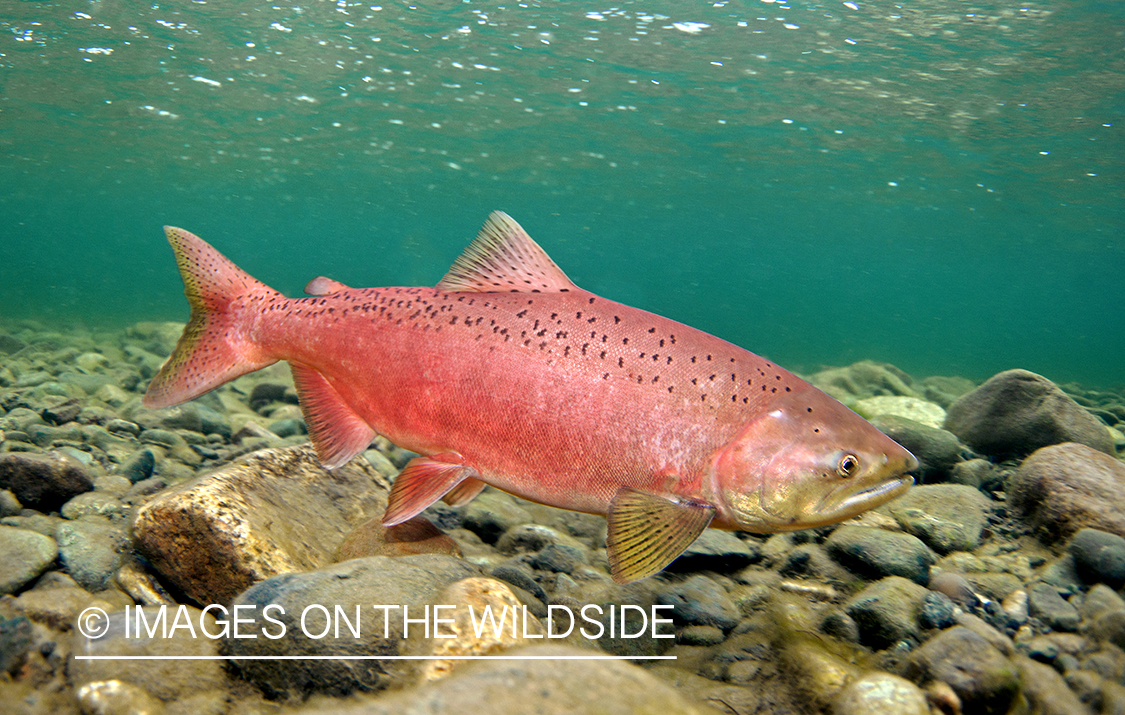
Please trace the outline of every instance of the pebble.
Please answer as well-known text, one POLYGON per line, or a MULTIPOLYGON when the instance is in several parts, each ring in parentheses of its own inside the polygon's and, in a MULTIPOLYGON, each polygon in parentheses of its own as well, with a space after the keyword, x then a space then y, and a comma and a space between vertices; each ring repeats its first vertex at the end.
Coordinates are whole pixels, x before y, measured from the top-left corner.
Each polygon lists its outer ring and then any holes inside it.
POLYGON ((1048 715, 1088 715, 1090 711, 1069 687, 1061 675, 1053 668, 1018 654, 1011 659, 1021 676, 1022 692, 1027 698, 1031 711, 1048 715))
POLYGON ((665 586, 658 591, 656 603, 673 606, 672 617, 679 623, 690 625, 704 625, 713 626, 727 631, 735 627, 741 618, 741 614, 722 587, 712 579, 702 575, 695 575, 682 582, 665 586))
POLYGON ((1089 583, 1104 583, 1115 589, 1120 589, 1125 583, 1125 539, 1118 535, 1094 529, 1087 528, 1078 531, 1071 539, 1067 548, 1074 557, 1076 570, 1079 576, 1089 583))
POLYGON ((844 525, 835 529, 825 542, 825 547, 830 555, 844 566, 860 575, 872 578, 892 575, 905 577, 919 584, 928 583, 930 566, 937 560, 935 554, 918 538, 908 534, 892 532, 877 528, 844 525))
POLYGON ((24 657, 32 647, 34 642, 32 625, 29 619, 23 616, 7 619, 0 617, 0 678, 6 673, 13 673, 23 661, 24 657))
POLYGON ((10 490, 4 489, 0 491, 0 518, 11 516, 19 515, 23 508, 14 494, 10 490))
POLYGON ((921 605, 918 616, 918 620, 922 627, 929 629, 945 629, 955 624, 955 605, 949 597, 942 593, 930 590, 926 595, 921 605))
POLYGON ((13 594, 35 579, 54 562, 59 550, 55 540, 34 531, 8 526, 0 526, 0 564, 4 564, 0 571, 0 594, 13 594))
POLYGON ((1076 608, 1061 597, 1055 587, 1041 582, 1032 585, 1028 590, 1028 611, 1030 616, 1040 619, 1054 630, 1070 632, 1076 631, 1080 621, 1079 614, 1076 608))
POLYGON ((1019 692, 1019 672, 1011 661, 981 636, 962 626, 956 626, 942 632, 922 645, 906 659, 905 675, 916 682, 942 681, 951 686, 963 705, 965 713, 1006 713, 1019 692))
POLYGON ((165 709, 163 704, 135 685, 118 680, 88 682, 77 689, 77 698, 85 715, 164 715, 165 709))
POLYGON ((1113 444, 1103 424, 1047 378, 1024 370, 1009 370, 995 375, 975 390, 961 397, 948 408, 945 427, 977 452, 1001 459, 1023 457, 1042 447, 1068 442, 1077 442, 1108 454, 1113 454, 1113 444))
POLYGON ((858 625, 861 642, 878 650, 889 647, 904 639, 919 640, 919 616, 928 590, 907 579, 897 576, 889 576, 869 585, 845 603, 845 611, 858 625))
POLYGON ((833 703, 832 714, 837 715, 931 715, 926 693, 913 683, 901 677, 885 672, 874 672, 866 674, 850 683, 842 690, 833 703))
POLYGON ((1067 537, 1086 527, 1098 529, 1125 537, 1125 491, 1120 486, 1125 483, 1125 463, 1082 444, 1066 443, 1040 449, 1024 460, 1009 482, 1008 501, 1016 513, 1023 516, 1029 524, 1039 530, 1041 538, 1048 542, 1067 537))
POLYGON ((525 509, 512 497, 497 490, 488 488, 459 511, 463 527, 474 532, 486 543, 493 544, 507 531, 517 525, 530 523, 534 521, 530 513, 525 509))
POLYGON ((944 421, 946 413, 940 405, 918 398, 906 396, 877 396, 856 401, 851 407, 860 415, 870 420, 877 417, 890 416, 901 417, 923 425, 935 428, 940 428, 944 421))
POLYGON ((918 393, 913 387, 914 381, 908 374, 893 365, 864 360, 845 367, 831 368, 817 372, 807 378, 809 382, 839 400, 846 402, 856 398, 860 399, 884 395, 896 395, 918 397, 918 393))
POLYGON ((962 459, 963 446, 955 435, 939 427, 924 424, 896 415, 882 415, 871 420, 873 425, 907 449, 919 460, 920 465, 916 473, 921 476, 920 482, 938 482, 947 480, 954 465, 962 459))
POLYGON ((120 527, 99 516, 85 516, 77 520, 62 522, 56 531, 60 561, 77 583, 88 590, 97 591, 107 587, 116 571, 122 563, 122 553, 130 543, 129 535, 120 527))
POLYGON ((113 495, 97 491, 91 491, 74 497, 61 507, 60 513, 66 519, 72 520, 91 515, 108 517, 120 514, 126 510, 126 505, 113 495))
POLYGON ((11 491, 24 507, 44 512, 56 511, 68 500, 93 488, 93 480, 85 467, 71 457, 58 454, 36 455, 21 453, 0 454, 0 487, 11 491))
POLYGON ((323 469, 310 445, 258 452, 239 463, 164 491, 139 508, 133 525, 134 537, 159 573, 201 604, 226 603, 256 582, 283 573, 308 570, 331 563, 344 537, 362 522, 383 515, 389 483, 363 460, 354 460, 330 473, 323 469))
MULTIPOLYGON (((480 575, 476 568, 459 559, 441 555, 427 554, 394 558, 381 556, 350 560, 312 571, 275 576, 255 585, 234 599, 234 606, 247 606, 260 615, 268 604, 277 604, 284 612, 271 611, 272 617, 286 626, 283 638, 235 638, 231 632, 224 640, 226 654, 238 656, 317 655, 395 655, 404 653, 403 605, 407 608, 411 618, 423 618, 427 604, 434 603, 441 590, 453 582, 480 575), (312 637, 326 628, 326 614, 311 606, 324 604, 341 610, 359 631, 358 638, 337 618, 340 636, 312 637), (385 611, 371 608, 376 604, 399 606, 385 611), (310 608, 303 631, 301 621, 306 608, 310 608)), ((339 695, 406 684, 410 675, 409 661, 289 660, 236 660, 232 665, 241 675, 272 697, 317 692, 339 695)), ((409 630, 410 639, 422 639, 424 625, 416 622, 409 630)), ((276 634, 280 628, 260 619, 257 623, 276 634)))
POLYGON ((152 449, 143 448, 133 452, 114 469, 114 473, 127 479, 134 484, 143 481, 152 477, 156 462, 152 449))
POLYGON ((717 529, 707 529, 687 549, 668 566, 667 570, 674 572, 697 571, 714 571, 720 573, 732 573, 758 561, 761 557, 761 548, 757 541, 740 539, 731 532, 717 529))

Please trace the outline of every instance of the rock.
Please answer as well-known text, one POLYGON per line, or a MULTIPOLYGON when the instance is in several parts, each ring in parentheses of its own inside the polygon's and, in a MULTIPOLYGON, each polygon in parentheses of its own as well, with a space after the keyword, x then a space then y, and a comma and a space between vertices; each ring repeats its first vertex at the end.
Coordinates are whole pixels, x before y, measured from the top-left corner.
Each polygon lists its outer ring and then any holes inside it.
POLYGON ((1072 537, 1068 546, 1069 553, 1073 554, 1078 575, 1089 583, 1102 582, 1115 589, 1120 589, 1125 583, 1125 539, 1120 536, 1095 529, 1082 529, 1072 537))
POLYGON ((953 551, 973 551, 979 544, 982 531, 986 525, 992 502, 978 490, 967 486, 951 484, 915 486, 884 507, 902 526, 905 531, 919 538, 940 555, 953 551))
POLYGON ((517 525, 534 522, 530 513, 519 505, 518 501, 513 497, 494 489, 487 489, 461 510, 460 515, 464 528, 474 532, 486 543, 495 543, 504 532, 517 525))
POLYGON ((151 478, 155 467, 155 457, 151 449, 143 448, 134 452, 124 461, 114 469, 114 473, 126 478, 133 484, 151 478))
POLYGON ((44 515, 32 512, 19 515, 20 516, 5 517, 0 522, 4 525, 34 531, 54 539, 58 526, 66 521, 60 517, 44 515))
POLYGON ((837 399, 846 402, 858 398, 865 398, 882 395, 899 395, 918 397, 918 393, 912 388, 913 380, 905 373, 892 365, 877 363, 870 361, 861 361, 846 367, 826 369, 809 376, 808 381, 837 399))
POLYGON ((273 421, 268 425, 268 429, 276 435, 283 438, 299 435, 307 434, 307 428, 304 422, 296 419, 282 419, 273 421))
POLYGON ((165 711, 163 704, 150 696, 147 692, 133 684, 117 680, 90 682, 78 688, 76 695, 84 713, 88 715, 163 715, 165 711))
POLYGON ((543 589, 523 565, 518 566, 512 563, 505 563, 493 568, 490 573, 491 576, 524 591, 545 604, 549 600, 543 589))
POLYGON ((61 425, 73 421, 81 411, 82 407, 76 399, 71 398, 61 401, 57 404, 51 407, 47 407, 41 414, 44 420, 50 424, 61 425))
POLYGON ((925 692, 908 680, 886 672, 871 672, 851 682, 842 690, 833 703, 832 714, 837 715, 930 715, 930 709, 925 692))
POLYGON ((1084 633, 1090 638, 1111 643, 1120 648, 1125 648, 1125 602, 1111 589, 1103 584, 1097 584, 1090 589, 1081 605, 1081 614, 1084 633))
POLYGON ((954 465, 961 459, 962 446, 955 435, 941 428, 927 425, 896 415, 883 415, 872 419, 872 424, 907 449, 919 459, 919 472, 922 482, 934 482, 947 480, 954 465))
POLYGON ((955 605, 949 597, 942 593, 935 591, 929 591, 923 600, 918 616, 918 622, 925 628, 942 630, 955 624, 955 605))
POLYGON ((1081 444, 1067 443, 1040 449, 1025 460, 1009 481, 1009 502, 1016 512, 1023 515, 1037 529, 1044 540, 1050 542, 1067 537, 1085 527, 1098 529, 1125 537, 1125 463, 1081 444))
POLYGON ((23 506, 43 512, 56 511, 68 500, 93 488, 93 480, 85 468, 73 458, 55 453, 48 455, 36 455, 21 453, 0 453, 0 488, 11 490, 23 506))
MULTIPOLYGON (((465 562, 448 556, 427 554, 393 558, 380 556, 346 561, 311 572, 282 574, 260 582, 235 599, 234 606, 246 606, 251 613, 264 614, 265 607, 275 603, 279 608, 270 609, 271 617, 285 625, 284 638, 233 638, 233 633, 224 639, 224 653, 231 656, 322 655, 404 655, 405 639, 422 641, 426 625, 416 622, 404 628, 404 609, 410 618, 421 619, 442 588, 455 581, 480 575, 476 568, 465 562), (326 612, 334 618, 336 632, 327 624, 326 612), (340 614, 350 620, 354 630, 340 620, 340 614), (372 605, 387 605, 389 609, 373 609, 372 605), (326 636, 313 638, 327 628, 326 636)), ((239 660, 232 663, 242 676, 273 696, 319 692, 338 695, 404 684, 409 674, 409 660, 239 660)), ((258 620, 270 633, 278 633, 279 626, 258 620)), ((452 617, 452 611, 444 611, 443 617, 452 617)))
POLYGON ((128 507, 113 495, 97 491, 92 491, 78 495, 66 502, 60 510, 61 515, 68 520, 72 520, 91 515, 110 517, 124 512, 128 507))
POLYGON ((1021 677, 1023 695, 1027 698, 1032 712, 1048 715, 1089 715, 1090 711, 1069 687, 1061 675, 1053 668, 1018 654, 1011 659, 1021 677))
POLYGON ((255 411, 273 402, 284 402, 289 388, 286 384, 267 382, 260 382, 252 388, 249 397, 248 402, 251 408, 255 411))
POLYGON ((666 568, 671 572, 715 571, 721 573, 733 573, 760 559, 761 549, 757 542, 744 541, 728 531, 716 529, 705 529, 702 535, 666 568))
POLYGON ((9 619, 0 618, 0 677, 5 673, 12 673, 21 663, 33 644, 33 634, 32 625, 29 619, 22 616, 9 619))
POLYGON ((16 598, 14 605, 17 611, 32 620, 46 625, 54 629, 65 631, 70 630, 77 616, 83 609, 95 604, 109 611, 112 606, 76 585, 57 587, 35 588, 24 592, 16 598))
POLYGON ((657 604, 673 606, 672 617, 679 623, 691 625, 711 625, 726 631, 736 626, 741 618, 741 614, 722 587, 713 580, 701 575, 696 575, 683 582, 669 585, 660 590, 657 595, 657 604))
POLYGON ((67 571, 80 585, 89 590, 96 591, 106 588, 122 561, 122 553, 130 543, 128 535, 120 528, 101 517, 91 516, 60 524, 56 531, 60 560, 67 571))
POLYGON ((922 396, 926 399, 935 403, 944 408, 948 408, 950 404, 963 395, 975 389, 976 383, 963 377, 931 376, 922 380, 921 387, 922 396))
POLYGON ((1114 446, 1104 425, 1051 381, 1039 375, 1023 370, 1010 370, 995 375, 975 390, 963 396, 949 406, 945 427, 977 452, 1000 458, 1023 457, 1042 447, 1068 442, 1076 442, 1112 455, 1114 446))
POLYGON ((860 415, 870 420, 877 417, 894 416, 899 417, 934 428, 941 428, 943 424, 946 414, 944 409, 938 405, 916 397, 900 396, 877 396, 856 401, 851 407, 860 415))
POLYGON ((1058 631, 1072 632, 1076 630, 1080 621, 1079 614, 1076 608, 1061 597, 1054 586, 1040 582, 1033 585, 1028 589, 1028 609, 1029 615, 1040 619, 1052 629, 1058 631))
POLYGON ((904 673, 915 682, 943 681, 951 687, 964 705, 964 712, 1001 715, 1007 713, 1019 690, 1020 681, 1018 671, 1010 660, 992 646, 982 637, 962 626, 955 626, 939 634, 921 646, 908 657, 904 673))
POLYGON ((494 715, 515 715, 526 713, 541 715, 636 715, 640 713, 661 713, 665 715, 703 715, 704 709, 686 700, 671 684, 639 667, 623 661, 596 661, 555 659, 587 655, 587 651, 559 645, 541 645, 512 651, 512 655, 526 656, 534 659, 505 661, 497 660, 478 662, 459 669, 451 676, 419 687, 376 697, 365 696, 355 703, 335 700, 309 703, 300 715, 455 715, 474 713, 494 715))
POLYGON ((978 605, 979 599, 972 584, 961 574, 948 571, 942 571, 934 574, 929 583, 929 588, 935 592, 943 594, 954 602, 962 606, 972 607, 978 605))
POLYGON ((918 538, 908 534, 892 532, 877 528, 856 526, 841 526, 834 530, 825 543, 828 553, 845 567, 859 574, 873 578, 891 575, 908 578, 919 584, 929 583, 929 567, 937 560, 934 553, 918 538))
MULTIPOLYGON (((520 645, 533 645, 541 641, 545 629, 537 619, 531 618, 525 633, 522 622, 514 634, 510 628, 482 628, 478 636, 474 616, 482 620, 487 609, 499 620, 505 612, 512 614, 522 611, 520 602, 505 583, 489 578, 473 577, 458 581, 444 588, 434 600, 434 604, 447 604, 456 606, 449 622, 440 625, 442 638, 433 637, 425 651, 435 659, 424 661, 420 674, 423 680, 435 680, 470 662, 459 658, 495 654, 520 645)), ((561 623, 554 633, 564 632, 561 623)))
POLYGON ((845 611, 855 622, 859 628, 861 642, 875 649, 885 649, 904 639, 919 639, 918 617, 924 600, 929 592, 919 585, 899 576, 890 576, 873 583, 848 601, 845 605, 845 611))
POLYGON ((720 629, 714 626, 700 625, 691 625, 683 628, 677 635, 677 643, 683 645, 706 646, 711 646, 719 644, 723 642, 725 638, 724 632, 720 629))
POLYGON ((0 594, 10 594, 18 592, 22 587, 36 578, 49 566, 54 562, 58 552, 57 544, 52 538, 33 531, 7 526, 0 526, 0 571, 0 594))
POLYGON ((351 532, 338 547, 334 561, 339 561, 370 556, 398 556, 414 554, 433 553, 459 557, 463 556, 456 542, 423 517, 417 516, 405 522, 392 527, 382 526, 381 516, 363 523, 351 532))
POLYGON ((1001 474, 992 463, 987 460, 978 458, 955 463, 951 469, 948 481, 951 483, 964 485, 984 491, 998 491, 1003 489, 1001 474))
POLYGON ((134 524, 134 535, 140 547, 163 576, 201 604, 226 603, 257 581, 282 573, 310 570, 330 563, 344 536, 360 523, 383 514, 389 484, 363 460, 354 460, 334 471, 323 470, 310 444, 259 452, 211 474, 167 490, 139 508, 134 524))
POLYGON ((583 551, 571 546, 556 544, 552 544, 545 547, 532 556, 529 563, 534 568, 540 570, 568 574, 572 573, 578 568, 586 564, 586 558, 583 551))
POLYGON ((0 518, 11 516, 19 515, 23 507, 15 496, 10 490, 0 490, 0 518))
MULTIPOLYGON (((136 610, 110 612, 106 620, 92 621, 90 625, 105 629, 103 635, 93 639, 76 632, 73 656, 194 656, 214 658, 218 655, 217 642, 203 633, 219 634, 222 628, 211 613, 205 614, 189 605, 165 610, 164 620, 167 630, 155 627, 160 617, 158 609, 144 608, 144 623, 136 619, 136 610)), ((134 685, 151 695, 165 701, 178 700, 203 691, 228 687, 221 661, 216 659, 180 660, 95 660, 73 657, 68 666, 72 682, 78 688, 91 683, 110 680, 117 680, 134 685)))

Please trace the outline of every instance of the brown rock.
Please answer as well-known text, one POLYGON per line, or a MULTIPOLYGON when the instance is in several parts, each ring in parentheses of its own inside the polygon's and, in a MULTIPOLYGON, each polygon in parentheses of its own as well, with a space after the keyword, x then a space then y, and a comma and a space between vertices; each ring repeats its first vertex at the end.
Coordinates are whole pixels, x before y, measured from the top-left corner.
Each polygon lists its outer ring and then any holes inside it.
POLYGON ((201 604, 228 603, 254 583, 278 574, 309 570, 328 565, 345 535, 361 522, 383 514, 390 483, 360 458, 330 472, 322 468, 310 444, 287 448, 266 450, 249 455, 241 462, 159 494, 138 510, 133 532, 140 547, 163 576, 201 604))
POLYGON ((1125 536, 1125 463, 1082 444, 1066 443, 1040 449, 1026 459, 1009 482, 1009 502, 1035 526, 1046 540, 1064 538, 1086 527, 1093 528, 1125 536))
POLYGON ((1113 441, 1103 423, 1087 411, 1047 378, 1025 370, 1009 370, 995 375, 975 390, 961 397, 949 406, 944 427, 978 452, 999 458, 1022 457, 1042 447, 1067 442, 1078 442, 1110 454, 1114 454, 1113 441))
POLYGON ((70 498, 93 489, 93 480, 81 463, 65 454, 56 452, 46 455, 39 455, 13 452, 0 455, 0 488, 11 490, 24 507, 46 512, 56 511, 70 498))
POLYGON ((335 562, 370 556, 398 556, 428 553, 444 554, 460 558, 462 554, 458 544, 424 517, 417 516, 403 523, 390 527, 382 526, 381 515, 360 525, 347 536, 336 552, 335 562))

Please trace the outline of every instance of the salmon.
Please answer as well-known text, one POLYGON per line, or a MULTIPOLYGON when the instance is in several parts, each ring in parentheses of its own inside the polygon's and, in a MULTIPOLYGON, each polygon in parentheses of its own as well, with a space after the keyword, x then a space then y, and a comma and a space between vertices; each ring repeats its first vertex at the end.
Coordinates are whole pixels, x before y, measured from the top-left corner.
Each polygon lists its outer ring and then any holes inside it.
POLYGON ((250 277, 203 240, 182 229, 164 227, 183 279, 192 314, 175 349, 149 386, 143 404, 154 409, 193 399, 237 377, 282 360, 289 363, 312 444, 325 468, 337 468, 366 449, 377 434, 417 454, 395 479, 383 521, 387 527, 403 523, 440 499, 459 507, 489 485, 534 502, 608 517, 607 550, 613 578, 623 584, 659 573, 709 527, 765 533, 811 528, 844 520, 899 495, 913 483, 914 456, 835 399, 768 360, 714 336, 666 318, 601 297, 577 287, 512 218, 497 211, 436 287, 351 288, 323 276, 310 281, 304 298, 288 298, 250 277))

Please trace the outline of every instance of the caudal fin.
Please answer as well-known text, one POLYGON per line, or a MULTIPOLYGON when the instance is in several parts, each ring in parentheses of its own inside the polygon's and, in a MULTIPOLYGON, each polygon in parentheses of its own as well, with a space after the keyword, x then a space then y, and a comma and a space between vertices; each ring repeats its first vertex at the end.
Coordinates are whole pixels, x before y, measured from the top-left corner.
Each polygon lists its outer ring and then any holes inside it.
POLYGON ((185 294, 191 307, 191 316, 174 350, 148 387, 143 403, 148 408, 166 407, 195 398, 239 376, 265 367, 276 361, 246 339, 231 310, 232 304, 256 294, 275 294, 273 290, 248 275, 206 242, 186 230, 165 226, 165 234, 172 247, 185 287, 185 294))

